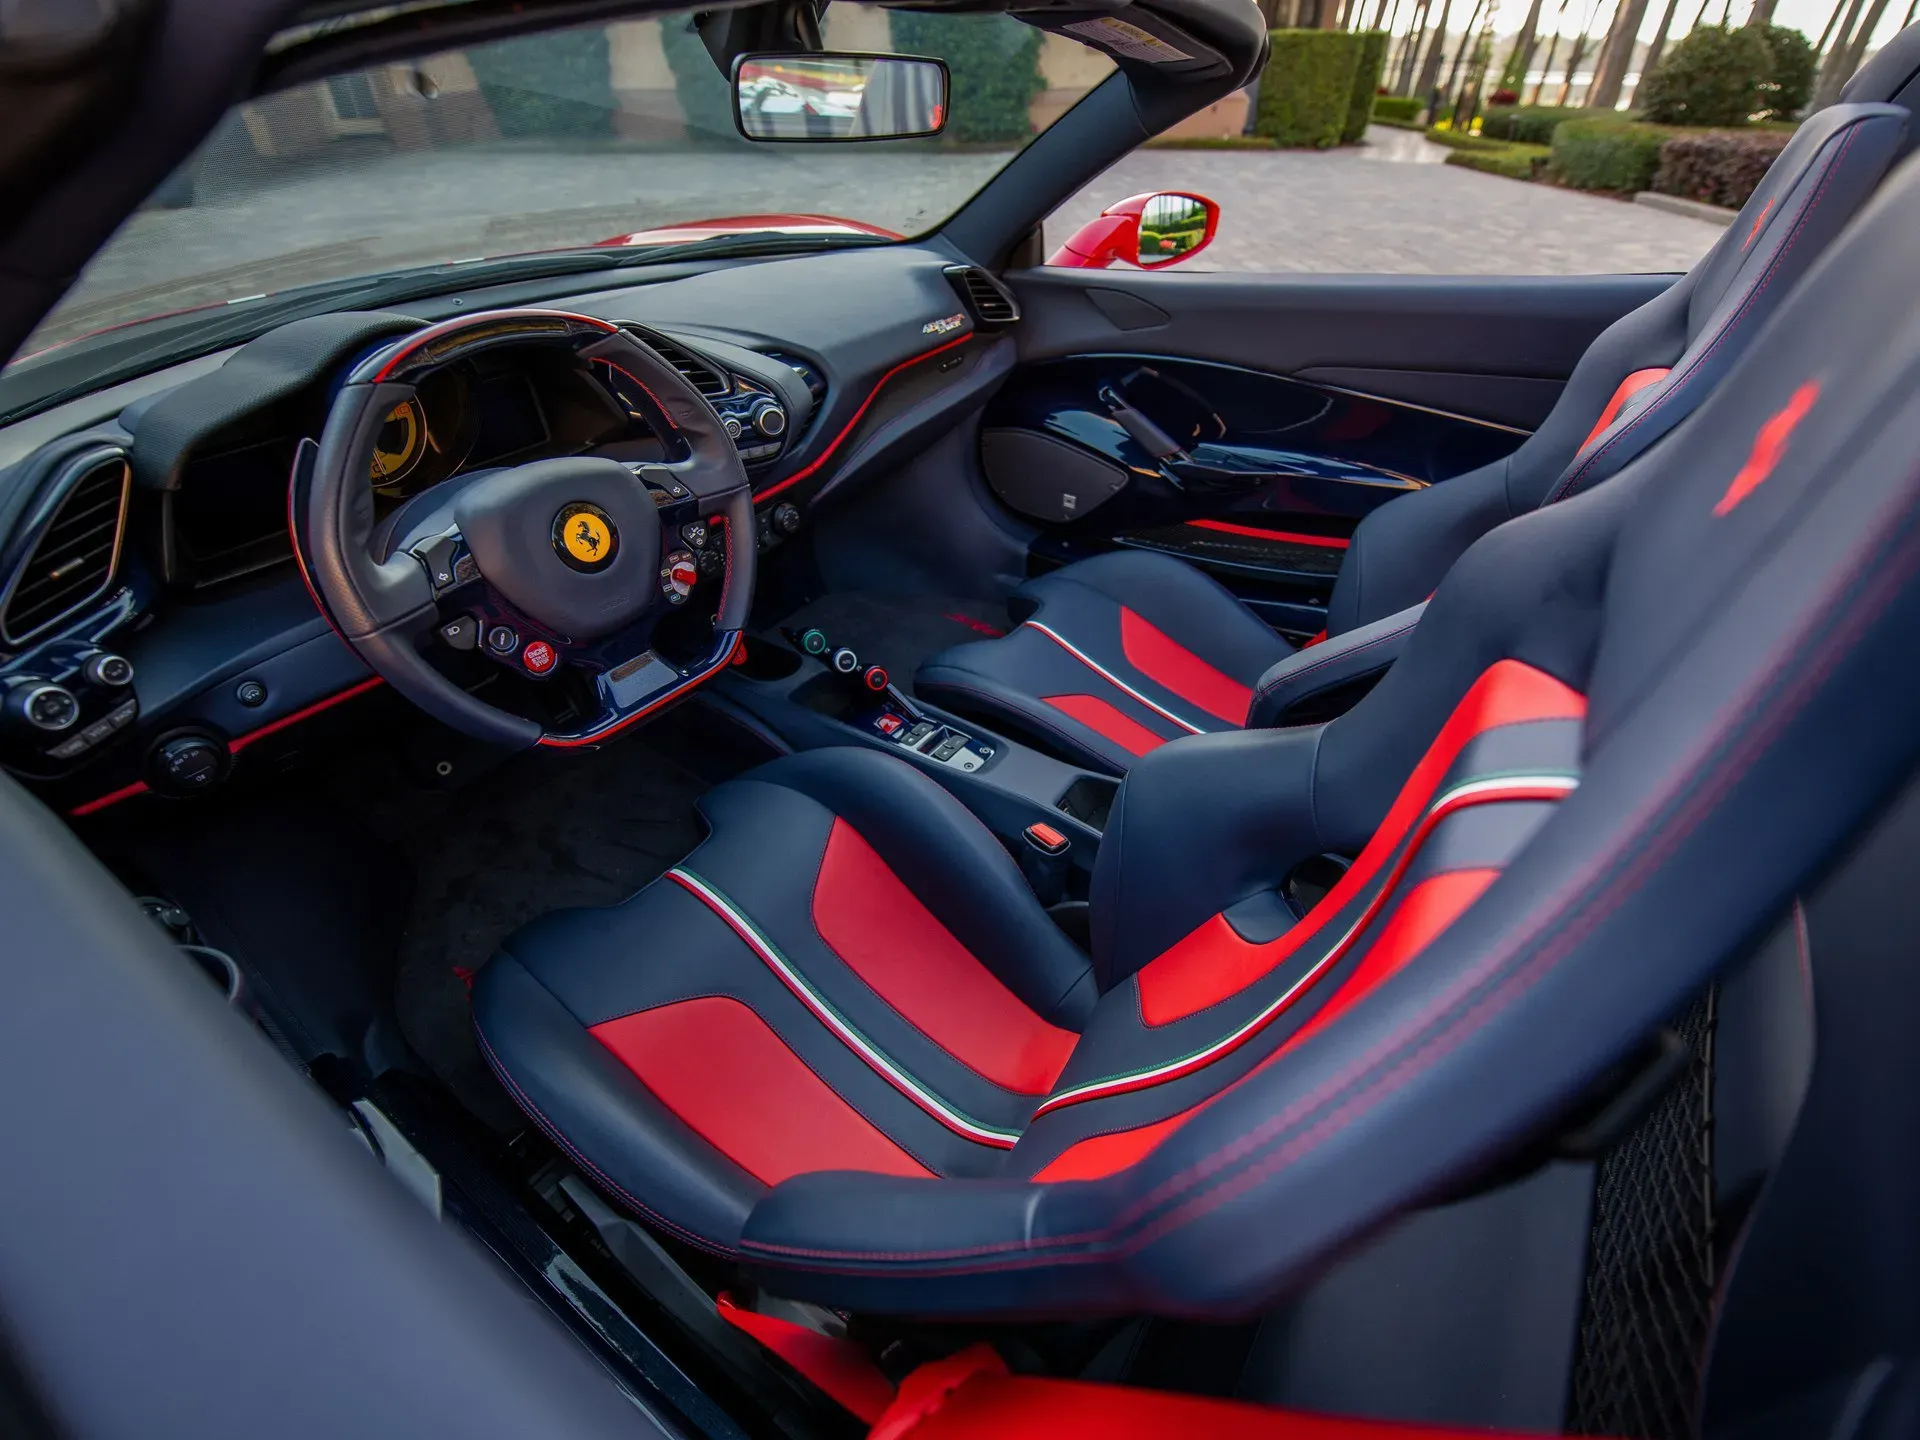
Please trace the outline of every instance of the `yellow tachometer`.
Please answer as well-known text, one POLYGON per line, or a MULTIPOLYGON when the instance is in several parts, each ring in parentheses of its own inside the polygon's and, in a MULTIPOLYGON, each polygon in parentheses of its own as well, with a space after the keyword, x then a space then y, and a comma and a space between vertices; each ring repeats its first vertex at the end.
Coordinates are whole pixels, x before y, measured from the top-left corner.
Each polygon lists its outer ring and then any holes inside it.
POLYGON ((417 400, 407 400, 388 413, 376 438, 371 465, 371 477, 374 488, 380 490, 392 488, 404 479, 419 462, 427 447, 428 437, 424 411, 417 400))

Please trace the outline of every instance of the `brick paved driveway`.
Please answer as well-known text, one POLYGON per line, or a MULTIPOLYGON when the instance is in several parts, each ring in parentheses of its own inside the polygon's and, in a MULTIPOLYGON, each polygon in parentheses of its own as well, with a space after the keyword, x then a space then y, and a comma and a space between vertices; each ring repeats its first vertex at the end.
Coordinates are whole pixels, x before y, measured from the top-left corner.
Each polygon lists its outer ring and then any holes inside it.
MULTIPOLYGON (((701 216, 796 211, 840 212, 910 234, 930 226, 1004 163, 996 154, 919 155, 822 146, 737 148, 717 154, 648 152, 611 146, 541 147, 498 145, 409 153, 346 153, 264 185, 208 173, 189 205, 141 212, 90 266, 75 291, 29 348, 158 311, 411 264, 596 241, 624 231, 701 216)), ((1623 203, 1434 164, 1445 153, 1415 134, 1374 127, 1368 146, 1327 153, 1144 149, 1124 159, 1048 221, 1047 236, 1055 243, 1113 199, 1152 188, 1198 188, 1225 207, 1219 238, 1194 268, 1347 272, 1542 274, 1685 269, 1713 242, 1716 226, 1623 203)))
POLYGON ((1561 274, 1680 271, 1692 265, 1721 232, 1717 225, 1607 198, 1499 177, 1442 164, 1447 152, 1415 133, 1374 126, 1365 146, 1323 153, 1144 149, 1127 156, 1065 206, 1047 226, 1049 240, 1062 236, 1112 202, 1134 193, 1165 188, 1196 190, 1220 202, 1224 214, 1216 240, 1189 268, 1333 273, 1363 271, 1442 274, 1561 274))

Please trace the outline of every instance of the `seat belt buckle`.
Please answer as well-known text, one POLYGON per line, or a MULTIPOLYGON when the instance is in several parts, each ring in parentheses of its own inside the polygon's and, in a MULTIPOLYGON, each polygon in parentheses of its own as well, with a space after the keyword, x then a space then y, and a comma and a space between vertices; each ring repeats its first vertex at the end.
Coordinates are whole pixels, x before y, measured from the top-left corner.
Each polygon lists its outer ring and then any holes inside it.
POLYGON ((1018 854, 1020 868, 1034 894, 1043 906, 1052 906, 1064 897, 1070 860, 1071 842, 1067 835, 1046 822, 1037 822, 1028 826, 1022 833, 1018 854))

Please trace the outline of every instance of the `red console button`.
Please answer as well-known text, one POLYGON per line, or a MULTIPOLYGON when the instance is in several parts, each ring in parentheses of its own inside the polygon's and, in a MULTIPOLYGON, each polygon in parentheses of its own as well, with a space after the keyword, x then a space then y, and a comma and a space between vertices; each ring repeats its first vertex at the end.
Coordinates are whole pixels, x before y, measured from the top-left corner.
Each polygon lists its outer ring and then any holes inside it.
POLYGON ((891 712, 881 714, 876 723, 878 728, 883 734, 891 736, 898 732, 905 723, 902 717, 891 712))
POLYGON ((544 641, 536 640, 526 645, 522 653, 523 662, 528 670, 535 674, 545 674, 557 664, 558 657, 552 646, 544 641))

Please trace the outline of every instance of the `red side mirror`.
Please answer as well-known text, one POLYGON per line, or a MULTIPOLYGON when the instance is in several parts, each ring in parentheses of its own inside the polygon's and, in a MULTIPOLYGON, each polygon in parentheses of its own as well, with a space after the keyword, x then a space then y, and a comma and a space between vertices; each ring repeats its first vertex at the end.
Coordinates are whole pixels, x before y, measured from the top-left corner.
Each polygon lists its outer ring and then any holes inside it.
POLYGON ((1184 192, 1155 192, 1133 196, 1105 209, 1098 218, 1081 228, 1047 259, 1050 265, 1102 269, 1119 262, 1150 270, 1181 262, 1204 249, 1216 233, 1221 208, 1208 197, 1184 192))

